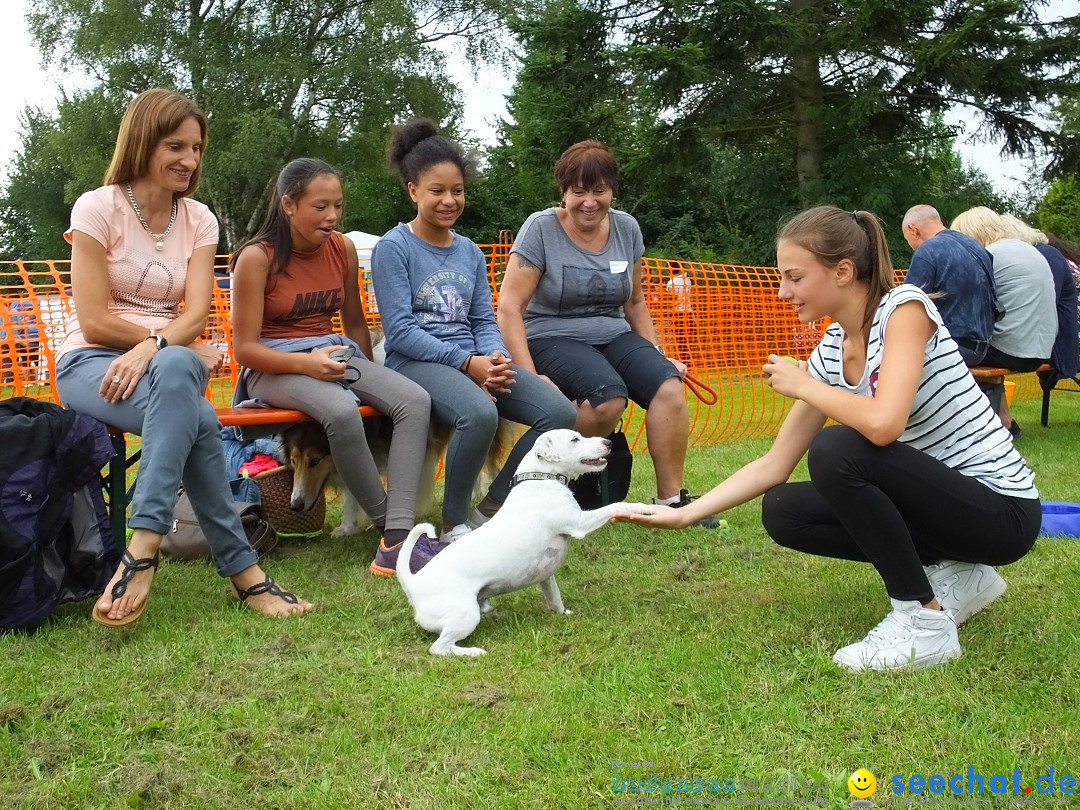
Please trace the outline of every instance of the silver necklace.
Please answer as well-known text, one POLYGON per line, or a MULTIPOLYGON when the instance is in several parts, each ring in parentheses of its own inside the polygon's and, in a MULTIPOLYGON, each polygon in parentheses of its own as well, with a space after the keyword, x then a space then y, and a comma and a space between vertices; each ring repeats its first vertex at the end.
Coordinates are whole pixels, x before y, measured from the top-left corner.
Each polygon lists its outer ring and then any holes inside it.
POLYGON ((138 220, 144 229, 155 242, 155 247, 159 252, 164 250, 164 241, 172 229, 176 219, 178 207, 175 197, 173 197, 170 219, 167 227, 163 233, 159 234, 153 233, 143 216, 139 206, 136 201, 132 188, 130 184, 126 184, 126 191, 128 199, 136 215, 138 220))

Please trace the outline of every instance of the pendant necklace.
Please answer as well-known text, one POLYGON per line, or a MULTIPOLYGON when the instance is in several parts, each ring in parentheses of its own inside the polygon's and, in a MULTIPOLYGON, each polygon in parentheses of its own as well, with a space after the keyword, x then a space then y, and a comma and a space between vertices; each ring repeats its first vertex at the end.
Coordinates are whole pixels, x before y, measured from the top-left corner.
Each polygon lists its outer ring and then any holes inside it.
POLYGON ((129 202, 133 209, 140 224, 155 242, 155 248, 159 251, 163 251, 165 246, 164 241, 172 229, 176 219, 178 207, 175 197, 173 197, 171 213, 168 225, 164 232, 160 234, 153 233, 143 216, 139 206, 136 201, 132 188, 130 184, 126 184, 126 191, 129 202))

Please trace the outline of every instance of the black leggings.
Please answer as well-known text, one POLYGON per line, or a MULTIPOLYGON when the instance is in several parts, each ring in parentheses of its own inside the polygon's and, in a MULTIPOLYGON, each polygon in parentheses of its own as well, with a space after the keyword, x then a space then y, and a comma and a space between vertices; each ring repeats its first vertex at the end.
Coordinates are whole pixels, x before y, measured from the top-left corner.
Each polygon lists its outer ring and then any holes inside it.
POLYGON ((810 482, 780 484, 765 493, 762 503, 762 521, 768 533, 780 545, 820 556, 870 562, 875 566, 892 598, 926 604, 935 596, 922 567, 944 559, 999 565, 1017 561, 1033 546, 1041 524, 1041 501, 1002 495, 919 450, 897 442, 879 448, 849 426, 834 426, 823 429, 812 441, 808 455, 810 482))

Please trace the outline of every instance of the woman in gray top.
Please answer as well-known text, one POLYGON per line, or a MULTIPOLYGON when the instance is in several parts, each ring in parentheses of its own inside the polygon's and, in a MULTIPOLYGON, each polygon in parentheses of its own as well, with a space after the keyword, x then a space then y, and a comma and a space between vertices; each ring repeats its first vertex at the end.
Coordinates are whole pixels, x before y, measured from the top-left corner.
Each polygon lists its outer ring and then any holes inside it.
MULTIPOLYGON (((532 214, 524 223, 512 247, 499 297, 498 323, 507 346, 518 364, 546 378, 577 405, 576 430, 587 436, 605 436, 615 430, 630 399, 646 410, 647 445, 657 474, 657 502, 682 507, 692 500, 682 482, 690 421, 682 383, 687 368, 680 360, 664 356, 644 297, 641 280, 644 249, 640 227, 631 215, 610 208, 619 184, 617 160, 607 146, 597 141, 584 141, 567 148, 553 169, 562 200, 562 205, 532 214)), ((707 518, 701 524, 716 526, 715 518, 707 518)))
MULTIPOLYGON (((1057 330, 1053 276, 1046 260, 1033 246, 1013 237, 1013 229, 1000 214, 981 206, 972 208, 958 215, 950 225, 952 229, 968 234, 985 246, 992 256, 995 286, 999 303, 1005 313, 995 322, 989 348, 982 361, 984 366, 1000 367, 1020 372, 1034 371, 1050 358, 1057 330)), ((999 412, 1003 423, 1015 437, 1020 429, 1012 420, 1007 401, 1002 396, 999 412)))

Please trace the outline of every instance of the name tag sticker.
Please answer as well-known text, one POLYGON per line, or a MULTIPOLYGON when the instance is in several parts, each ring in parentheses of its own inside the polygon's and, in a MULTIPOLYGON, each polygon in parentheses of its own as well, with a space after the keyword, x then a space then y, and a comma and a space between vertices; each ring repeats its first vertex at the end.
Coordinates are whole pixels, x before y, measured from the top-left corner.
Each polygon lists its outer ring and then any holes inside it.
POLYGON ((609 261, 610 273, 623 273, 627 271, 628 261, 609 261))

